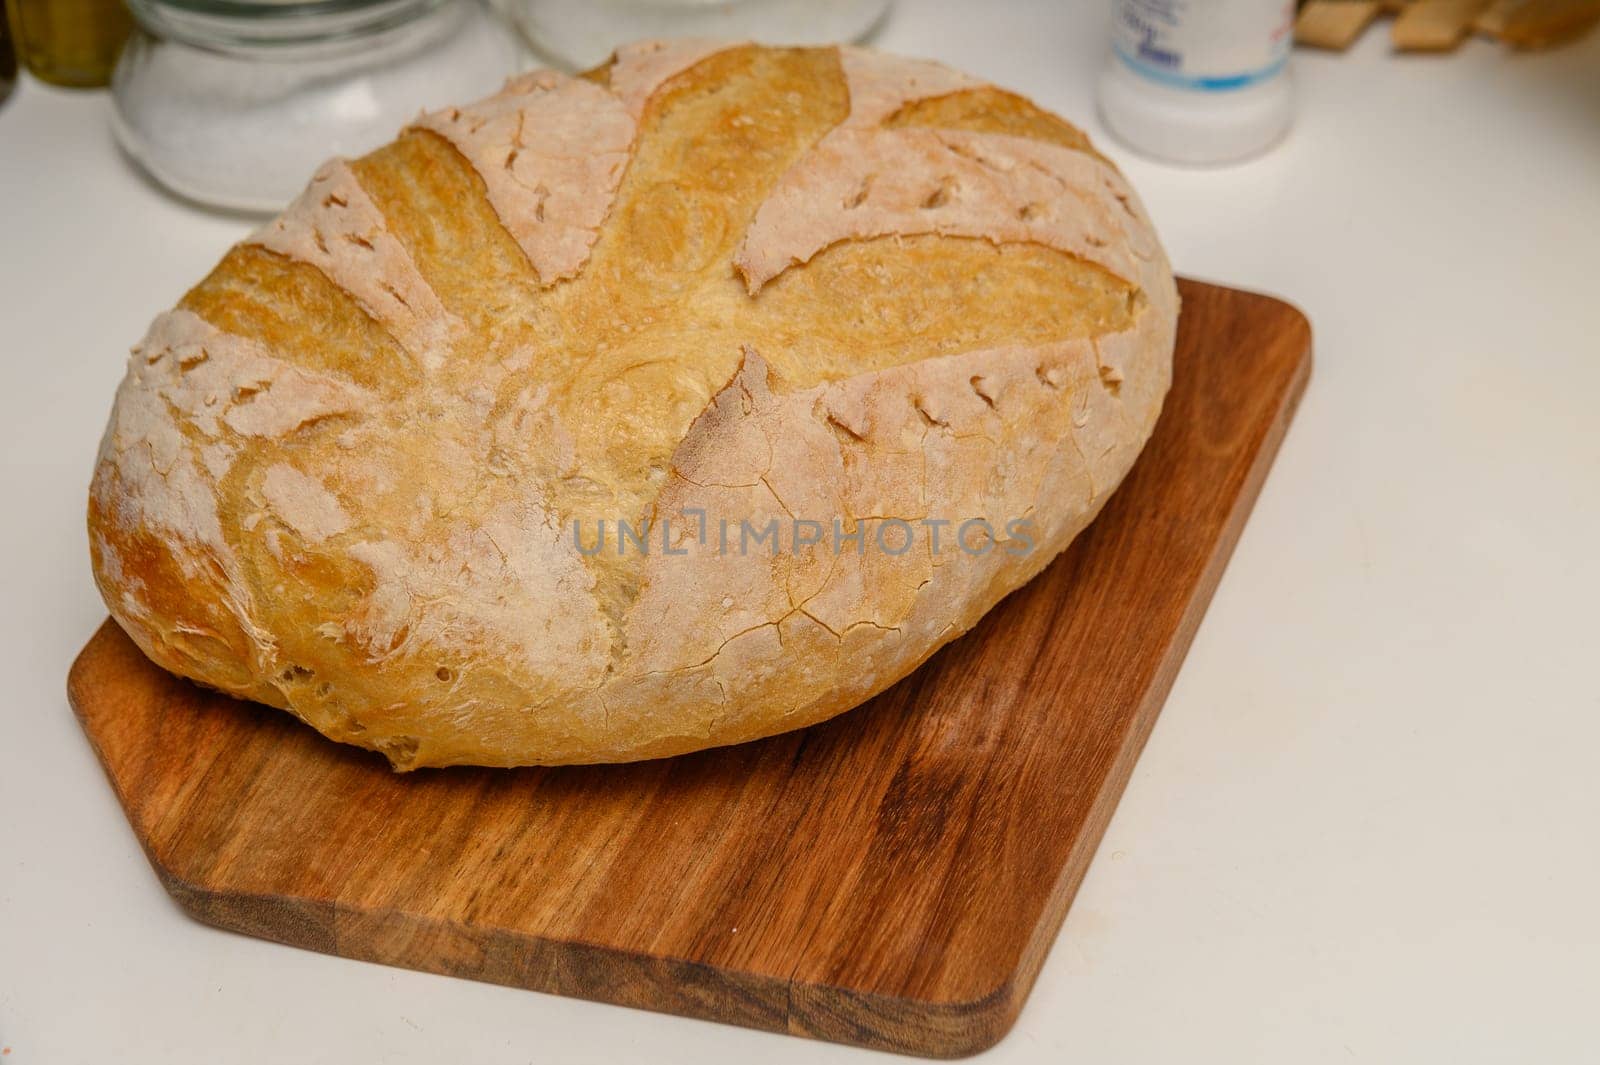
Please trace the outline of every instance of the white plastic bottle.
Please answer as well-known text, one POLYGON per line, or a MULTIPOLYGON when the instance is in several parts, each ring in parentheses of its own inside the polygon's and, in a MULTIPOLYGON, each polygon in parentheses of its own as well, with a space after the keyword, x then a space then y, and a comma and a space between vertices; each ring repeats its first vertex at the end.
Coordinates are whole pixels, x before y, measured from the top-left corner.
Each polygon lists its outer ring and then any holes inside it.
POLYGON ((1292 115, 1288 62, 1295 8, 1293 0, 1114 0, 1113 53, 1100 84, 1100 109, 1110 130, 1134 149, 1158 158, 1188 164, 1218 164, 1240 160, 1262 152, 1284 136, 1292 115))

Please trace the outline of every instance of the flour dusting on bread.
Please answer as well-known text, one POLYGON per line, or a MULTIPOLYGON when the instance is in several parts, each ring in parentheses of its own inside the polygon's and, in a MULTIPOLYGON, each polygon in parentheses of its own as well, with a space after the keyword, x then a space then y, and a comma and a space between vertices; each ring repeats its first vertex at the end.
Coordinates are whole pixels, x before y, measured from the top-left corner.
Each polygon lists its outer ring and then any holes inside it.
POLYGON ((437 369, 464 328, 459 319, 447 312, 427 282, 422 278, 405 247, 388 232, 383 217, 344 160, 333 160, 319 169, 305 192, 282 213, 251 236, 250 241, 278 253, 313 265, 357 299, 373 317, 383 323, 403 346, 428 369, 437 369))
POLYGON ((552 71, 539 71, 512 79, 499 94, 478 103, 423 115, 415 125, 445 137, 472 163, 483 179, 489 200, 545 284, 574 276, 583 264, 610 207, 637 128, 623 101, 601 86, 552 71))

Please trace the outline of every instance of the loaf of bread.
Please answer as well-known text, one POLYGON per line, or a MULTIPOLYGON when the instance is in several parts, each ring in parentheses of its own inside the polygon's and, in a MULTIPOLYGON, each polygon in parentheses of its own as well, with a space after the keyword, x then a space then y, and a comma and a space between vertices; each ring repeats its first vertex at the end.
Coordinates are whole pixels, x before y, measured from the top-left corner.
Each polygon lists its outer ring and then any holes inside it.
POLYGON ((396 767, 624 762, 742 741, 814 723, 855 706, 905 675, 1046 565, 1096 514, 1151 434, 1169 381, 1178 298, 1168 263, 1134 191, 1076 128, 1018 96, 936 64, 850 48, 776 49, 710 40, 636 44, 582 77, 534 71, 482 102, 428 114, 372 155, 327 163, 285 212, 231 251, 134 349, 100 452, 88 509, 94 576, 115 619, 156 664, 219 690, 285 709, 333 739, 381 751, 396 767))

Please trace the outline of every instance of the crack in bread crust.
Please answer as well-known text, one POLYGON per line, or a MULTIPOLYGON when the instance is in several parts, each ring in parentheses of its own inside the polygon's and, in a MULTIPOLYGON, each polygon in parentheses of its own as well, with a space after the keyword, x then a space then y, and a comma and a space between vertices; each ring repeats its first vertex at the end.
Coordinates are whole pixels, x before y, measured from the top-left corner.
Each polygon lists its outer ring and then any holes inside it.
POLYGON ((230 254, 135 350, 103 446, 89 505, 95 575, 114 615, 158 664, 216 687, 288 709, 331 737, 383 751, 396 766, 614 761, 671 754, 796 728, 847 709, 898 679, 1045 565, 1101 508, 1150 434, 1167 387, 1177 307, 1171 272, 1133 190, 1075 128, 1020 98, 939 65, 852 49, 771 49, 728 41, 630 45, 590 75, 522 74, 489 100, 430 114, 377 153, 324 166, 295 205, 230 254), (834 552, 812 541, 732 557, 685 533, 697 513, 783 525, 820 518, 863 540, 914 522, 985 523, 988 551, 834 552), (675 534, 672 552, 625 550, 618 522, 675 534))

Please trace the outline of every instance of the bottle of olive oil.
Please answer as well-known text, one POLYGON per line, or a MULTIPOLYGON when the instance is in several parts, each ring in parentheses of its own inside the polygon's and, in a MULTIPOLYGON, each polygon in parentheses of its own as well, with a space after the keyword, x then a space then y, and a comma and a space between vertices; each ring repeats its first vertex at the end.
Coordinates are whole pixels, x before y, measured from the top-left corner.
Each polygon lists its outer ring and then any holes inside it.
POLYGON ((6 0, 16 53, 29 72, 43 81, 67 87, 100 87, 108 84, 118 55, 134 24, 121 0, 6 0))
POLYGON ((0 104, 9 97, 15 84, 17 75, 17 65, 6 11, 4 5, 0 5, 0 104))

